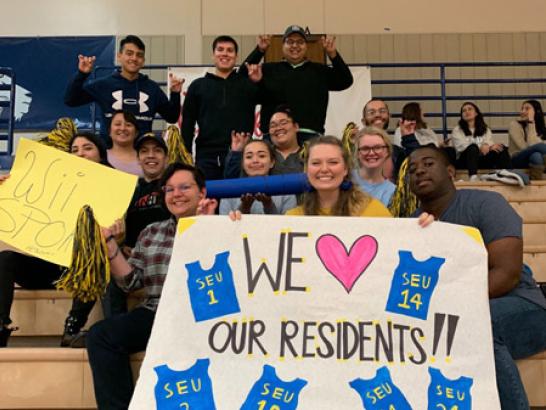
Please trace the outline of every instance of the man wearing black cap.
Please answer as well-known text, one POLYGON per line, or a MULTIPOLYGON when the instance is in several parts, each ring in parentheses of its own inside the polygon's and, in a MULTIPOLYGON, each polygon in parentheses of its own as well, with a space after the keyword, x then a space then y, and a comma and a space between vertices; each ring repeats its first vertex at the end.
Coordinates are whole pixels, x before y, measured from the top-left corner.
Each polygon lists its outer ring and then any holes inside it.
POLYGON ((161 187, 159 183, 167 164, 167 146, 162 137, 157 135, 152 132, 148 132, 138 137, 135 141, 134 146, 137 153, 138 160, 142 168, 144 177, 139 178, 138 183, 136 187, 126 215, 126 233, 124 253, 128 254, 130 250, 134 246, 141 231, 149 224, 167 219, 170 215, 162 206, 160 200, 161 187))
POLYGON ((328 92, 345 90, 353 84, 353 78, 351 72, 337 51, 334 36, 321 37, 322 45, 332 63, 331 67, 322 64, 311 62, 306 59, 308 35, 302 27, 295 25, 290 25, 286 30, 283 36, 283 45, 282 49, 284 61, 273 63, 265 63, 261 66, 257 65, 264 55, 269 43, 267 35, 260 37, 256 48, 246 59, 246 71, 243 65, 241 72, 248 72, 249 77, 260 85, 261 121, 261 128, 265 135, 268 131, 268 127, 272 113, 277 106, 286 104, 292 108, 295 118, 300 126, 300 134, 305 133, 309 136, 324 133, 324 127, 328 102, 328 92))

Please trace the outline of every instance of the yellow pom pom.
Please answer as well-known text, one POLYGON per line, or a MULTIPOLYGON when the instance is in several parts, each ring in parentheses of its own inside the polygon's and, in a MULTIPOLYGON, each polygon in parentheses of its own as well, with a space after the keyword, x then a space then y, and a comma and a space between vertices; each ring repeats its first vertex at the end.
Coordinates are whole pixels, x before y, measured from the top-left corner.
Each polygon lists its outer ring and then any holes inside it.
POLYGON ((56 283, 57 289, 62 289, 71 293, 73 297, 85 302, 98 299, 103 295, 110 280, 110 264, 108 259, 107 246, 101 234, 100 227, 94 217, 93 212, 90 206, 86 205, 80 210, 74 236, 74 240, 71 266, 64 271, 62 276, 56 283))
POLYGON ((414 213, 418 206, 418 202, 416 196, 411 191, 409 187, 409 177, 408 172, 409 158, 406 158, 402 164, 399 171, 395 192, 392 198, 389 206, 389 210, 394 217, 409 217, 414 213))
POLYGON ((170 164, 176 162, 181 162, 189 165, 193 165, 193 159, 191 155, 187 150, 182 140, 182 136, 178 127, 174 125, 170 125, 166 131, 166 140, 168 148, 168 161, 170 164))
POLYGON ((44 137, 39 140, 39 142, 52 147, 59 149, 65 152, 68 152, 70 147, 69 146, 70 141, 77 133, 77 128, 74 122, 71 118, 61 118, 56 122, 56 127, 52 130, 44 137))

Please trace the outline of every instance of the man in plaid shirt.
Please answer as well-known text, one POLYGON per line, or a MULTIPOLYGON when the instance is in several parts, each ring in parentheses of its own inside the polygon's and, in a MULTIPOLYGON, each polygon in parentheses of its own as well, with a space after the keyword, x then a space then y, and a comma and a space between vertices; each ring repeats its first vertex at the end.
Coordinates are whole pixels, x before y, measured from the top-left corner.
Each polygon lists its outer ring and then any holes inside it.
POLYGON ((96 400, 99 409, 127 409, 134 389, 129 359, 129 354, 145 350, 151 331, 156 311, 170 260, 178 219, 199 214, 213 214, 217 204, 216 200, 206 199, 205 179, 201 172, 191 166, 176 162, 167 168, 161 180, 164 204, 172 216, 166 220, 148 225, 141 233, 130 257, 127 261, 114 239, 114 235, 118 233, 119 225, 115 223, 112 228, 103 228, 103 234, 106 239, 112 274, 119 286, 127 292, 142 288, 145 292, 145 300, 131 312, 100 321, 91 328, 87 337, 87 348, 93 377, 96 400))

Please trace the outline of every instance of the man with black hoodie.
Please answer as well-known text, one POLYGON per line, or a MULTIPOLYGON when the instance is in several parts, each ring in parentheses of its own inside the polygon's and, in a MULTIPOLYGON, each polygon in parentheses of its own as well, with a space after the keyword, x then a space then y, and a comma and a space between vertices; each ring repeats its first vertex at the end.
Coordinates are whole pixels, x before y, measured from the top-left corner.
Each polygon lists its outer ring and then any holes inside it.
POLYGON ((185 145, 189 152, 193 152, 194 132, 197 123, 199 132, 195 140, 195 164, 205 174, 206 180, 223 179, 225 158, 231 143, 232 134, 239 133, 249 137, 252 133, 254 128, 254 115, 257 96, 257 86, 246 76, 240 75, 234 68, 236 63, 238 48, 236 41, 231 36, 219 36, 214 40, 212 46, 214 67, 214 73, 209 73, 191 83, 186 94, 182 111, 182 134, 185 145))
POLYGON ((154 117, 158 112, 168 123, 173 123, 178 120, 180 113, 180 96, 183 80, 171 76, 170 95, 170 101, 157 83, 139 72, 145 63, 145 45, 139 37, 133 35, 129 35, 121 40, 117 60, 121 67, 110 75, 93 80, 87 81, 93 69, 95 57, 79 55, 78 71, 66 89, 64 100, 66 105, 73 107, 84 105, 93 102, 98 104, 103 114, 101 121, 101 134, 107 141, 110 123, 113 112, 120 110, 125 110, 134 114, 137 119, 140 133, 145 133, 151 131, 154 117))

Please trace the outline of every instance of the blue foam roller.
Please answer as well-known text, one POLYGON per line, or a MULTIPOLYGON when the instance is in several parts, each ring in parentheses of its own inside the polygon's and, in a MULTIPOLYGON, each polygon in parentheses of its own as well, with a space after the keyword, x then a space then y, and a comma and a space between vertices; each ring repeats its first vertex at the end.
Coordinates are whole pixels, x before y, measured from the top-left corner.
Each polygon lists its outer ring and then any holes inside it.
POLYGON ((276 195, 285 195, 300 194, 310 189, 306 173, 296 173, 292 174, 285 174, 269 176, 262 176, 232 179, 206 181, 207 197, 216 198, 237 198, 246 193, 256 194, 257 193, 263 193, 271 196, 276 195))

